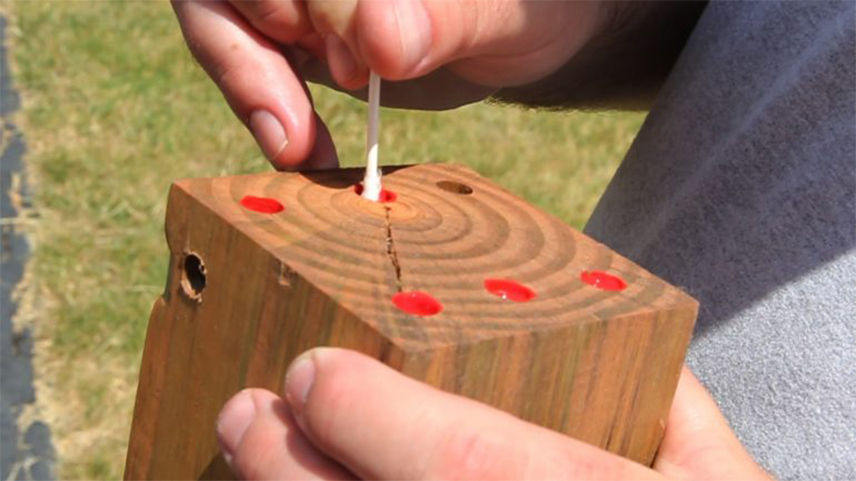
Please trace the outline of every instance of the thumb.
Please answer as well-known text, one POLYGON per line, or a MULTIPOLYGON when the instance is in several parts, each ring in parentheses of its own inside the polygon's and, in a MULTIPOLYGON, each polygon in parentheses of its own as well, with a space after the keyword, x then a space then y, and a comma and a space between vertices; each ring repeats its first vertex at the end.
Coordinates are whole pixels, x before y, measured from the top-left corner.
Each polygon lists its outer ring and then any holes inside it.
POLYGON ((315 1, 311 0, 306 3, 309 16, 315 28, 324 38, 328 64, 334 80, 344 88, 355 89, 363 86, 367 80, 367 69, 373 70, 387 80, 400 80, 423 75, 429 71, 424 65, 432 42, 432 28, 429 13, 420 0, 397 0, 386 2, 347 0, 330 2, 325 0, 315 1))
POLYGON ((452 2, 444 0, 393 0, 387 1, 357 0, 306 0, 307 10, 314 27, 325 39, 329 67, 334 79, 344 88, 354 90, 365 85, 369 68, 387 80, 400 81, 423 76, 445 65, 465 80, 489 87, 500 87, 526 84, 544 77, 560 67, 603 27, 605 14, 600 2, 555 2, 485 1, 452 2))
POLYGON ((300 356, 289 368, 285 385, 286 396, 297 424, 314 446, 363 479, 556 479, 567 478, 590 479, 660 479, 659 475, 640 465, 561 434, 523 421, 511 415, 471 400, 435 389, 403 375, 373 359, 353 351, 333 348, 316 348, 300 356))

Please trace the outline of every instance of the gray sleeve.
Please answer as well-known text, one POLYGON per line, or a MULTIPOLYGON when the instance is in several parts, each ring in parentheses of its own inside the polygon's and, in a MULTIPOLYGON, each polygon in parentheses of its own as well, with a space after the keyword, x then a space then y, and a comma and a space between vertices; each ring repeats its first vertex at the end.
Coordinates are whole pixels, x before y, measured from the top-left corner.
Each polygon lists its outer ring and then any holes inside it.
POLYGON ((856 5, 852 2, 713 2, 705 11, 638 136, 587 225, 586 232, 699 298, 702 307, 687 362, 715 397, 738 435, 761 465, 782 479, 856 479, 856 102, 856 5))

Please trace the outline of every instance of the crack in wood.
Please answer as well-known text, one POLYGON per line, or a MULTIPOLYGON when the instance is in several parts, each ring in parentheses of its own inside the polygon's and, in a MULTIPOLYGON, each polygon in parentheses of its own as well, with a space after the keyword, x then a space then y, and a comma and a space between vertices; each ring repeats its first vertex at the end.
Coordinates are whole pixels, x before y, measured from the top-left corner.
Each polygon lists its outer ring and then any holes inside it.
POLYGON ((391 262, 394 271, 397 291, 402 292, 403 291, 401 273, 401 268, 397 254, 393 237, 390 216, 391 207, 384 206, 385 210, 386 246, 387 255, 391 262))

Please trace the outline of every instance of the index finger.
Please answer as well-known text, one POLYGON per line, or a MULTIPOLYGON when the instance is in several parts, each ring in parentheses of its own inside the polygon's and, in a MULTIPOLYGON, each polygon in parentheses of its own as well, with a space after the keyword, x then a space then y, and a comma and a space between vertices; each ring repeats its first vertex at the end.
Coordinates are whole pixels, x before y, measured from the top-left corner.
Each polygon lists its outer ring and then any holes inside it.
POLYGON ((247 125, 267 157, 276 168, 291 169, 300 168, 311 152, 316 140, 316 122, 312 106, 305 92, 301 81, 277 47, 250 26, 234 8, 224 2, 190 1, 173 1, 173 6, 191 51, 222 92, 235 114, 247 125))

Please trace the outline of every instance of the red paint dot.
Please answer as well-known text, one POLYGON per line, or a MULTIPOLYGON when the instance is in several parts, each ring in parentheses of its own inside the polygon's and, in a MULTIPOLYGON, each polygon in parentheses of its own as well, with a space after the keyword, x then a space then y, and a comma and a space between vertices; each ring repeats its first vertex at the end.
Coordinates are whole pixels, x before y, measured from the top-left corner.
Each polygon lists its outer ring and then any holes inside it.
POLYGON ((407 313, 419 316, 428 316, 437 314, 443 310, 442 304, 430 295, 421 291, 404 291, 393 296, 392 301, 398 308, 407 313))
POLYGON ((528 287, 516 281, 508 279, 486 279, 484 282, 485 289, 498 297, 516 302, 526 302, 531 300, 536 297, 536 293, 528 287))
POLYGON ((280 212, 284 210, 284 206, 278 201, 274 199, 265 197, 258 197, 250 195, 246 195, 240 200, 240 204, 247 209, 262 213, 266 213, 271 214, 280 212))
MULTIPOLYGON (((397 195, 395 192, 382 188, 379 197, 379 202, 384 203, 393 202, 397 200, 397 195)), ((361 195, 364 188, 362 183, 354 185, 354 191, 357 195, 361 195)))
POLYGON ((583 282, 603 290, 614 291, 620 291, 626 288, 627 286, 626 282, 621 278, 602 271, 583 271, 580 277, 583 282))

